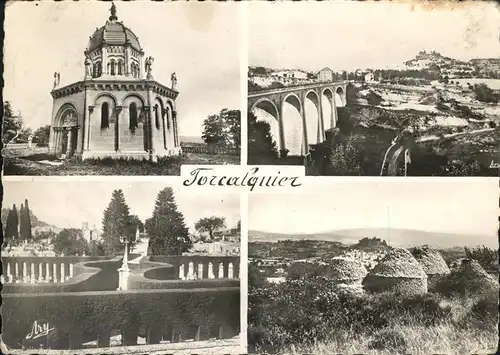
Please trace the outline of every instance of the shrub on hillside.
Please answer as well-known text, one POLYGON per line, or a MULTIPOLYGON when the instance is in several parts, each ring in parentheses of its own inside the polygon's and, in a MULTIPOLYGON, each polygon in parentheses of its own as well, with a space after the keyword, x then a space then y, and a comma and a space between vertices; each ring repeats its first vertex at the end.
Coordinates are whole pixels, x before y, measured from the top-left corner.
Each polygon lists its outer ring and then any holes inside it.
POLYGON ((490 103, 495 103, 499 101, 499 95, 495 93, 492 89, 485 84, 482 83, 474 85, 474 89, 476 96, 476 98, 478 101, 490 103))
POLYGON ((357 295, 341 292, 334 281, 323 278, 308 277, 298 280, 290 280, 278 285, 271 285, 251 290, 249 296, 249 343, 253 351, 262 352, 277 352, 291 345, 309 345, 316 341, 328 340, 335 333, 341 332, 359 334, 374 334, 385 328, 400 324, 427 326, 440 324, 450 321, 452 317, 452 311, 450 306, 443 305, 439 295, 430 294, 408 297, 403 297, 393 294, 363 294, 357 295))
POLYGON ((395 330, 389 329, 385 329, 380 332, 376 334, 373 339, 368 345, 369 349, 390 351, 394 353, 398 353, 403 354, 407 353, 407 345, 406 341, 402 335, 395 330))
POLYGON ((487 272, 494 273, 498 273, 499 267, 499 255, 498 250, 491 249, 485 246, 481 246, 476 248, 471 249, 464 247, 465 254, 467 258, 473 259, 477 261, 487 272))
POLYGON ((492 329, 493 327, 497 327, 499 318, 498 297, 498 293, 491 293, 477 300, 473 305, 467 317, 468 320, 474 323, 479 323, 479 326, 484 329, 492 329))

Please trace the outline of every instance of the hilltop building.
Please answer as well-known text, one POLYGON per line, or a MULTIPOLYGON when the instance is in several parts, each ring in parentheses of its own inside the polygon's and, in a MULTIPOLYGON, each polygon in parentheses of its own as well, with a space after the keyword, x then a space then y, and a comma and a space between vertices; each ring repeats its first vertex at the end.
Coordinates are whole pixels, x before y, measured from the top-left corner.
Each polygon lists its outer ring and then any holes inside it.
POLYGON ((60 73, 54 73, 54 86, 51 94, 53 98, 53 108, 49 148, 51 153, 61 158, 68 158, 74 155, 84 158, 107 157, 146 158, 155 161, 158 156, 167 156, 181 153, 178 136, 177 113, 175 102, 178 95, 176 88, 177 79, 174 72, 171 76, 171 86, 168 87, 154 80, 152 73, 153 57, 146 57, 137 36, 118 19, 114 3, 110 9, 111 15, 105 25, 95 30, 90 37, 84 56, 84 79, 60 88, 60 73))

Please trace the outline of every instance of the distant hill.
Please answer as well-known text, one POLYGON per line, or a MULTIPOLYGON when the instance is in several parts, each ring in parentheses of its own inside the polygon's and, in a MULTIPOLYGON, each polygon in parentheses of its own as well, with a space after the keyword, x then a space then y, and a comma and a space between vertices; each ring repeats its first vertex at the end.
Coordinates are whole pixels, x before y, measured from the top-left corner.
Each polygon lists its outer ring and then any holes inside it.
MULTIPOLYGON (((49 224, 44 221, 38 219, 31 209, 30 210, 30 217, 32 228, 38 228, 57 229, 57 227, 49 224)), ((1 221, 4 228, 6 223, 8 214, 11 209, 12 208, 2 208, 1 213, 1 221)), ((19 214, 19 207, 17 210, 19 214)))
POLYGON ((266 242, 273 243, 284 240, 313 240, 336 241, 345 244, 356 244, 361 239, 365 237, 377 237, 387 241, 390 246, 397 247, 411 247, 426 244, 438 248, 447 248, 459 246, 473 246, 482 245, 497 248, 498 244, 496 236, 473 235, 431 232, 417 230, 399 229, 391 229, 390 232, 386 229, 378 228, 356 228, 358 229, 336 230, 327 232, 307 234, 295 234, 273 233, 258 231, 248 231, 248 238, 249 242, 266 242))
POLYGON ((498 73, 500 70, 500 58, 477 58, 467 61, 463 61, 441 55, 441 54, 435 51, 421 51, 413 59, 409 60, 404 63, 408 68, 421 69, 426 69, 428 70, 434 68, 440 70, 442 74, 454 73, 459 76, 462 75, 472 75, 480 77, 497 77, 498 73))

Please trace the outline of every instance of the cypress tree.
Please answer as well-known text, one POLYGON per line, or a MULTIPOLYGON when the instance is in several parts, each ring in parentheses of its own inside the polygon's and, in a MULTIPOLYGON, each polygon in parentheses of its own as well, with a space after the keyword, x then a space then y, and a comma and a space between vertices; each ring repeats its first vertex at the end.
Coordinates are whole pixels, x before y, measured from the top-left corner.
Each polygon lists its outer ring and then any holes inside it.
POLYGON ((19 233, 20 239, 25 240, 26 238, 26 231, 25 214, 25 210, 23 204, 20 205, 19 214, 19 233))
POLYGON ((106 255, 115 255, 121 253, 125 245, 121 241, 121 239, 125 239, 129 241, 133 240, 135 236, 135 224, 134 224, 130 214, 130 209, 126 203, 125 198, 121 189, 113 191, 111 200, 103 215, 103 231, 102 235, 104 251, 106 255))
POLYGON ((14 229, 17 228, 14 226, 13 217, 13 211, 14 210, 10 209, 8 211, 6 223, 5 228, 5 239, 12 239, 16 236, 15 235, 14 229))
POLYGON ((19 231, 18 229, 19 223, 18 215, 15 203, 11 211, 10 209, 7 220, 6 232, 6 236, 7 238, 18 239, 19 237, 19 231))
POLYGON ((156 201, 152 217, 147 220, 145 224, 146 232, 150 238, 149 243, 150 253, 153 255, 181 255, 192 247, 192 242, 189 237, 189 232, 184 220, 183 214, 177 210, 177 206, 175 200, 172 188, 168 187, 159 192, 156 201))
POLYGON ((24 204, 25 212, 25 222, 26 234, 25 238, 28 240, 32 240, 32 231, 31 216, 31 212, 29 208, 28 201, 29 200, 25 199, 25 206, 24 204))

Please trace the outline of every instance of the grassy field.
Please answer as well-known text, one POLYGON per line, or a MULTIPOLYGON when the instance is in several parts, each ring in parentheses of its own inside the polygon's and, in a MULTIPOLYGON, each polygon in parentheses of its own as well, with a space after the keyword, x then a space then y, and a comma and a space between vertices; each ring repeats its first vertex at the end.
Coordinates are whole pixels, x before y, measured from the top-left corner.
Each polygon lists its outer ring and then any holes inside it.
POLYGON ((83 161, 78 161, 74 159, 63 161, 61 165, 52 165, 46 162, 55 159, 48 155, 46 148, 10 150, 4 150, 4 175, 180 175, 180 171, 181 165, 234 165, 240 163, 240 159, 236 156, 195 153, 182 154, 181 156, 159 158, 157 163, 153 163, 148 161, 144 161, 121 159, 91 159, 83 161))
POLYGON ((249 267, 249 294, 248 333, 249 353, 275 353, 292 355, 309 354, 475 354, 492 354, 496 352, 498 341, 498 284, 479 284, 476 279, 457 279, 445 275, 429 284, 429 292, 425 294, 407 294, 390 292, 376 293, 346 291, 338 286, 335 280, 318 276, 304 275, 295 280, 290 279, 280 284, 266 283, 255 264, 251 263, 249 267))

